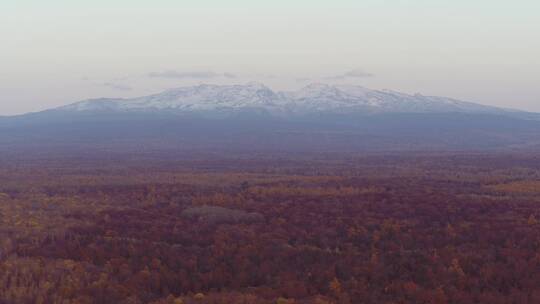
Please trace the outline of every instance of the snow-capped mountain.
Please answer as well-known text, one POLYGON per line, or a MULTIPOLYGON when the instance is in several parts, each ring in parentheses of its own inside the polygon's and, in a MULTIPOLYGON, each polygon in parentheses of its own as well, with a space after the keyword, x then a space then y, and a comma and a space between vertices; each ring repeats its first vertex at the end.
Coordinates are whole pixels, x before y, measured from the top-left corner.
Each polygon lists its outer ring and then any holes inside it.
POLYGON ((540 114, 502 109, 448 98, 406 94, 388 90, 373 90, 358 86, 335 86, 323 84, 312 84, 296 91, 278 93, 257 82, 242 85, 203 85, 173 89, 158 94, 128 99, 97 99, 83 101, 55 109, 11 117, 0 117, 0 146, 20 147, 21 151, 40 153, 46 149, 97 151, 174 151, 214 151, 305 152, 321 151, 334 152, 426 150, 479 150, 524 147, 540 147, 540 114))
POLYGON ((262 84, 256 83, 249 83, 244 85, 202 85, 172 89, 158 94, 130 99, 96 99, 79 102, 56 109, 66 111, 161 111, 192 112, 257 110, 281 115, 288 114, 299 114, 319 112, 328 113, 478 113, 496 114, 501 113, 509 113, 513 111, 442 97, 426 96, 418 94, 411 95, 388 90, 373 90, 358 86, 333 86, 325 84, 311 84, 297 91, 289 92, 275 92, 262 84))
POLYGON ((157 94, 141 97, 129 99, 98 99, 81 101, 58 109, 62 110, 81 111, 101 111, 105 110, 128 111, 163 110, 188 111, 201 111, 224 110, 251 108, 259 108, 269 110, 277 110, 286 106, 287 100, 281 95, 258 83, 249 83, 245 85, 228 85, 224 86, 204 84, 192 87, 184 87, 173 89, 157 94))
POLYGON ((332 86, 324 84, 312 84, 298 91, 287 94, 294 104, 303 108, 318 111, 332 111, 339 112, 362 111, 376 113, 386 112, 391 113, 442 113, 449 112, 472 113, 501 113, 507 111, 502 109, 443 97, 425 96, 418 94, 410 95, 389 90, 373 90, 358 86, 332 86))

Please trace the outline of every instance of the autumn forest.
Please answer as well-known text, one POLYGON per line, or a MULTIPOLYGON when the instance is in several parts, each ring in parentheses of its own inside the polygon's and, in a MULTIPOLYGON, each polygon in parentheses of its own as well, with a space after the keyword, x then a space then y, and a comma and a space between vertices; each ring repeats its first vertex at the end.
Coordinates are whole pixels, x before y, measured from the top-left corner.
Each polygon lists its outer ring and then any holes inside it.
POLYGON ((285 304, 424 303, 428 304, 467 303, 540 303, 540 159, 536 154, 411 153, 400 155, 350 155, 218 157, 161 158, 157 160, 116 157, 34 159, 0 158, 0 304, 62 303, 247 304, 270 303, 285 304))

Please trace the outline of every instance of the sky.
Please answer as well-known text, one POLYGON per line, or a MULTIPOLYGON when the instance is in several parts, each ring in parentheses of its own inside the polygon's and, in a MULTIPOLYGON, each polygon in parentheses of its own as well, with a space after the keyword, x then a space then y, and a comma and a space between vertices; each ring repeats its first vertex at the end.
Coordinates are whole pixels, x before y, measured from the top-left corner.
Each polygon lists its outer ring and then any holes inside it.
POLYGON ((312 83, 351 84, 376 89, 390 89, 404 92, 451 97, 479 103, 540 112, 540 1, 536 0, 309 0, 272 0, 138 0, 0 0, 0 115, 12 115, 41 110, 91 98, 104 97, 132 97, 156 93, 166 89, 202 83, 230 84, 257 81, 277 90, 293 90, 312 83))

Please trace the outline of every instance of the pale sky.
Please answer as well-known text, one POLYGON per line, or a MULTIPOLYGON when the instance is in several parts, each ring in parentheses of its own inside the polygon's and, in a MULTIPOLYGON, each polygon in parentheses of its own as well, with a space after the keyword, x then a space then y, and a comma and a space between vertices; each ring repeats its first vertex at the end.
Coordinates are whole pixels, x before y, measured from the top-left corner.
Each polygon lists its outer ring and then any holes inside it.
POLYGON ((241 83, 259 81, 276 90, 295 89, 313 82, 356 84, 375 89, 385 88, 399 91, 451 97, 491 105, 509 107, 540 112, 540 0, 288 0, 147 0, 0 0, 0 115, 10 115, 45 109, 95 97, 131 97, 155 93, 165 89, 201 83, 241 83))

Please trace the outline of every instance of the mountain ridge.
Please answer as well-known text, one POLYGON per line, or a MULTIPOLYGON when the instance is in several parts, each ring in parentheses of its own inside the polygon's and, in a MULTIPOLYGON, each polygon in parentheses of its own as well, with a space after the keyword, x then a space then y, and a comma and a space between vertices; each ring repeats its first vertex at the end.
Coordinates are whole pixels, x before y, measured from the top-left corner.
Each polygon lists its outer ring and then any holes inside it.
POLYGON ((244 85, 203 85, 178 88, 147 96, 132 98, 101 98, 82 101, 54 109, 17 116, 0 118, 0 145, 13 153, 31 154, 41 157, 43 153, 57 153, 54 151, 77 151, 76 153, 93 153, 157 151, 215 151, 225 153, 243 153, 247 151, 265 153, 299 152, 303 153, 320 152, 413 151, 468 151, 510 149, 540 149, 540 114, 480 105, 451 98, 408 94, 387 90, 373 90, 358 86, 334 86, 323 84, 313 84, 293 92, 276 92, 259 83, 251 83, 244 85))
POLYGON ((418 94, 412 95, 390 90, 374 90, 359 86, 349 85, 331 85, 319 83, 311 84, 295 91, 275 91, 260 83, 253 82, 243 85, 218 85, 206 84, 170 89, 160 93, 134 98, 102 98, 85 100, 50 110, 61 111, 163 111, 184 112, 235 111, 247 109, 255 109, 278 115, 294 115, 319 112, 336 113, 448 113, 502 114, 510 115, 528 112, 478 104, 446 97, 430 96, 418 94))

